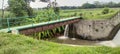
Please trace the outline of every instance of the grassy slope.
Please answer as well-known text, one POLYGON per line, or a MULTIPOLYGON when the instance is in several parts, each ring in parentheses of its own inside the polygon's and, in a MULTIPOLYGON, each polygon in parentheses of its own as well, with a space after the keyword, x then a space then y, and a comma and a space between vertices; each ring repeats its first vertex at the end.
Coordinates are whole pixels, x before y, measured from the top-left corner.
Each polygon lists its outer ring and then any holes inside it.
MULTIPOLYGON (((87 19, 91 20, 92 18, 92 20, 95 19, 93 20, 100 19, 105 19, 109 18, 115 14, 120 8, 110 8, 110 12, 111 10, 115 11, 108 14, 104 14, 106 15, 101 14, 101 13, 103 9, 104 8, 97 8, 93 9, 78 9, 66 10, 62 10, 60 11, 60 15, 62 18, 71 17, 72 14, 73 16, 76 12, 78 17, 80 13, 82 13, 84 18, 87 19), (90 14, 91 13, 93 14, 90 14)), ((4 18, 9 18, 11 16, 12 18, 12 14, 10 12, 6 11, 5 12, 4 18)), ((40 13, 41 11, 45 11, 43 10, 37 10, 39 11, 34 10, 35 13, 40 13)), ((1 15, 2 15, 0 10, 0 17, 1 19, 1 15)))
POLYGON ((80 13, 82 13, 84 18, 87 19, 91 20, 102 19, 107 19, 112 17, 113 16, 115 15, 113 14, 117 14, 115 13, 119 11, 119 8, 110 8, 110 13, 106 14, 102 14, 102 12, 104 8, 98 8, 94 9, 81 9, 67 10, 62 10, 61 12, 61 16, 65 16, 74 15, 72 14, 77 13, 78 17, 80 13), (111 13, 111 11, 112 11, 112 12, 111 13), (92 14, 91 15, 91 13, 92 13, 92 14))
POLYGON ((4 33, 0 33, 0 54, 120 54, 120 48, 116 48, 104 47, 100 46, 102 47, 86 47, 88 46, 80 47, 74 47, 62 45, 58 44, 45 41, 39 40, 41 41, 39 41, 35 39, 31 38, 21 35, 16 35, 4 33))

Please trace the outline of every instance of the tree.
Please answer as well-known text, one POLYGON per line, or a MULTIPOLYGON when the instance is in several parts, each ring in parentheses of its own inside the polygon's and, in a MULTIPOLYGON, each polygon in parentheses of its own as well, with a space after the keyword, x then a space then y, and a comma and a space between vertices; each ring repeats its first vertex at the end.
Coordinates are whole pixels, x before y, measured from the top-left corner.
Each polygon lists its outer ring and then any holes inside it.
POLYGON ((50 0, 39 0, 42 2, 50 2, 50 0))
POLYGON ((43 2, 49 2, 48 6, 47 6, 49 10, 49 8, 53 8, 53 9, 55 13, 55 14, 59 15, 60 9, 57 2, 56 1, 56 0, 52 2, 50 0, 44 1, 46 0, 40 0, 43 2))
POLYGON ((88 3, 85 3, 81 6, 84 8, 95 8, 95 5, 93 4, 91 4, 87 2, 88 3))
POLYGON ((109 7, 115 7, 116 5, 116 3, 115 3, 111 1, 112 2, 110 2, 106 5, 109 7))
POLYGON ((53 2, 52 3, 52 4, 55 14, 59 15, 60 9, 57 2, 56 1, 56 0, 53 2))
POLYGON ((28 0, 24 1, 26 0, 8 0, 9 8, 9 9, 16 17, 27 16, 32 16, 33 15, 33 11, 32 8, 28 5, 29 4, 25 2, 28 0))
POLYGON ((95 4, 96 8, 100 8, 101 7, 101 3, 98 1, 94 1, 94 6, 95 4))

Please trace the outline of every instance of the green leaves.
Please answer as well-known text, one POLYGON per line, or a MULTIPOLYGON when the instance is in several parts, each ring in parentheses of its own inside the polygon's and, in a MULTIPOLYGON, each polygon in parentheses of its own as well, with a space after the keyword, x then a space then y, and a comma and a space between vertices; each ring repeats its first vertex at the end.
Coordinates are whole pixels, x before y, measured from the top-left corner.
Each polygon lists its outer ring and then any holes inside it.
POLYGON ((33 11, 31 7, 27 4, 26 4, 25 0, 8 0, 9 9, 11 13, 13 13, 16 17, 27 16, 32 16, 33 15, 33 11))
POLYGON ((102 14, 108 14, 109 12, 109 8, 104 8, 104 11, 103 9, 102 14))
POLYGON ((64 26, 60 26, 62 27, 55 28, 51 30, 48 30, 40 32, 33 34, 34 38, 36 38, 40 40, 41 39, 51 38, 55 36, 55 34, 60 33, 63 31, 64 31, 64 26))

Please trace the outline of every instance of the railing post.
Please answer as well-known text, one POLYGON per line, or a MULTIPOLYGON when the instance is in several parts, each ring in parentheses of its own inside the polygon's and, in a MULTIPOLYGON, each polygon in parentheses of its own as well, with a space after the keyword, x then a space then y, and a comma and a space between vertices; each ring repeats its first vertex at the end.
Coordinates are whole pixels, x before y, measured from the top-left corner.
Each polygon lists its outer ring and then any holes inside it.
POLYGON ((60 22, 60 17, 61 16, 57 15, 59 20, 60 22))
POLYGON ((7 21, 8 31, 10 31, 10 25, 9 18, 7 18, 7 21))
POLYGON ((34 22, 32 20, 32 28, 34 26, 34 22))
POLYGON ((50 15, 48 15, 48 21, 47 21, 49 25, 50 18, 50 15))
POLYGON ((2 18, 0 18, 0 31, 2 28, 2 18))

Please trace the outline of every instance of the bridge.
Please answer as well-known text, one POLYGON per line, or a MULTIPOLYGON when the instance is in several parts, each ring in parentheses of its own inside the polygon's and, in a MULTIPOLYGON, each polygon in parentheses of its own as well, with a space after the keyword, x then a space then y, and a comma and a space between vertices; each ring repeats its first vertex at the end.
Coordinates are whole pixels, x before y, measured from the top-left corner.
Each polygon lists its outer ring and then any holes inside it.
MULTIPOLYGON (((5 23, 2 25, 7 25, 8 26, 3 26, 7 28, 0 29, 0 32, 8 32, 16 34, 22 34, 29 35, 34 33, 43 31, 55 28, 65 25, 74 23, 78 22, 81 18, 80 16, 76 17, 64 18, 59 19, 59 18, 55 20, 49 20, 45 22, 40 22, 42 21, 44 20, 42 20, 36 23, 33 23, 33 21, 28 21, 32 23, 29 24, 20 26, 15 26, 16 24, 21 24, 16 20, 16 17, 13 21, 13 18, 11 23, 11 18, 9 18, 5 19, 7 23, 5 24, 5 23)), ((21 21, 20 20, 22 18, 18 18, 19 19, 19 22, 21 21)), ((23 23, 24 23, 26 22, 20 22, 23 23)), ((25 18, 25 20, 26 20, 26 19, 25 18)))

